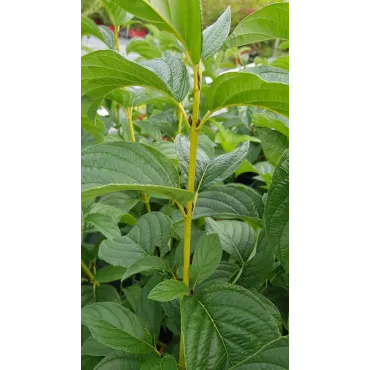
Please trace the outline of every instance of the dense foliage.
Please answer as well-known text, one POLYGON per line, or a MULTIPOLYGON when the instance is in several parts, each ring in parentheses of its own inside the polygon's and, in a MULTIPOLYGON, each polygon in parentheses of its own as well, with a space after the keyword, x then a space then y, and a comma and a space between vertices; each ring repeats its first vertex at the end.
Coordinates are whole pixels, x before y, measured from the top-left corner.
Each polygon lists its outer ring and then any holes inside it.
POLYGON ((89 52, 82 57, 82 165, 81 169, 82 189, 82 300, 82 370, 154 369, 223 370, 229 369, 266 370, 288 369, 289 297, 289 126, 288 122, 289 108, 289 8, 286 2, 266 6, 244 18, 231 33, 231 12, 229 6, 210 27, 203 29, 200 0, 103 0, 115 32, 82 16, 82 34, 97 37, 107 49, 89 52), (122 53, 118 41, 119 29, 131 23, 135 16, 147 24, 152 34, 144 39, 132 39, 122 53), (248 65, 249 44, 280 39, 279 57, 248 65))

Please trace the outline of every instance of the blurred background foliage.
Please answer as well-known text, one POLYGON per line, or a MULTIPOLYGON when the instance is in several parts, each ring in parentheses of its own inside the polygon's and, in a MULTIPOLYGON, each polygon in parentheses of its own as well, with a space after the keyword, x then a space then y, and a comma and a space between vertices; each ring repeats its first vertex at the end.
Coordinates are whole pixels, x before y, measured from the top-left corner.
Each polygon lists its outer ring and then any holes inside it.
MULTIPOLYGON (((271 3, 282 2, 284 0, 203 0, 203 21, 204 27, 207 27, 216 21, 229 4, 232 12, 232 29, 245 17, 252 12, 271 3)), ((81 0, 81 10, 82 14, 91 18, 100 23, 108 25, 110 24, 109 17, 101 1, 102 0, 81 0)))

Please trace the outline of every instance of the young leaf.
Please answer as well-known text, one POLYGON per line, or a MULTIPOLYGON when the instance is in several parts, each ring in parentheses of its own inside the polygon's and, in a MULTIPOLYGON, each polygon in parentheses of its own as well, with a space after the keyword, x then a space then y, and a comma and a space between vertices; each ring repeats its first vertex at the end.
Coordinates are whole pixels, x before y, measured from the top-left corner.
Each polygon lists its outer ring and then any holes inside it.
POLYGON ((121 233, 119 228, 112 218, 106 215, 98 213, 92 213, 94 214, 89 214, 85 219, 85 223, 89 223, 92 225, 108 239, 112 239, 121 235, 121 233))
POLYGON ((146 256, 136 261, 126 269, 128 270, 125 273, 122 278, 122 281, 135 274, 145 272, 152 271, 156 271, 171 272, 170 268, 164 259, 158 257, 152 256, 146 256))
POLYGON ((95 22, 91 19, 87 17, 83 16, 81 16, 81 36, 90 35, 91 35, 97 38, 105 44, 111 49, 115 49, 115 45, 114 36, 112 32, 108 29, 102 27, 98 27, 95 22))
POLYGON ((182 282, 177 280, 165 280, 154 287, 151 291, 148 296, 149 299, 161 302, 165 302, 170 301, 188 294, 188 289, 186 285, 182 282))
POLYGON ((145 86, 162 92, 171 98, 176 99, 175 95, 160 77, 148 69, 136 63, 125 58, 118 53, 111 50, 101 50, 84 55, 81 59, 81 63, 82 67, 81 71, 82 95, 82 112, 88 116, 91 120, 95 121, 96 112, 100 105, 103 98, 110 92, 118 88, 126 86, 145 86))
POLYGON ((266 228, 266 232, 271 246, 277 250, 280 261, 287 273, 289 269, 289 150, 287 150, 281 158, 274 173, 271 186, 269 190, 266 205, 266 209, 264 217, 266 228))
POLYGON ((139 190, 155 192, 170 198, 183 202, 192 199, 192 194, 184 190, 180 189, 179 179, 177 171, 170 159, 169 159, 152 147, 140 143, 120 142, 106 143, 92 146, 85 149, 82 153, 82 166, 81 170, 82 190, 82 201, 94 198, 98 196, 121 190, 139 190))
POLYGON ((127 24, 133 17, 134 16, 130 14, 120 7, 118 3, 114 0, 102 0, 104 6, 108 13, 113 25, 116 26, 123 26, 127 24))
POLYGON ((161 51, 154 45, 145 40, 141 39, 137 39, 133 38, 135 39, 130 40, 126 47, 126 52, 128 56, 131 53, 136 53, 146 59, 160 58, 161 56, 161 51))
POLYGON ((158 59, 154 59, 140 63, 145 67, 153 72, 162 79, 171 90, 178 101, 183 101, 188 93, 190 88, 190 84, 189 75, 185 65, 182 59, 177 57, 171 56, 165 56, 164 58, 158 59))
POLYGON ((112 265, 128 267, 137 261, 144 257, 149 256, 154 254, 155 246, 159 246, 162 257, 168 250, 168 241, 171 236, 172 224, 170 218, 159 212, 151 212, 141 217, 127 235, 110 240, 104 240, 99 247, 99 257, 112 265))
POLYGON ((203 60, 205 60, 212 56, 221 49, 230 32, 231 20, 231 15, 230 6, 228 6, 226 10, 218 19, 215 23, 203 31, 203 37, 202 56, 203 60))
POLYGON ((141 367, 140 370, 177 370, 177 366, 176 359, 173 357, 166 354, 161 358, 157 358, 144 362, 141 367))
POLYGON ((107 265, 97 270, 95 278, 96 281, 100 283, 106 283, 122 279, 122 277, 126 271, 126 268, 121 266, 115 266, 107 265))
POLYGON ((203 236, 198 240, 194 254, 192 263, 191 268, 191 275, 193 282, 193 290, 196 285, 204 280, 210 276, 214 272, 221 260, 222 254, 222 250, 220 240, 218 234, 209 234, 203 236))
POLYGON ((257 113, 253 115, 252 120, 252 125, 256 126, 257 127, 261 127, 273 129, 289 138, 289 129, 287 125, 282 121, 272 117, 270 115, 261 113, 257 113))
POLYGON ((183 296, 181 307, 181 323, 184 341, 186 364, 189 369, 202 369, 223 370, 232 367, 258 351, 265 345, 280 336, 280 331, 274 319, 256 296, 243 288, 224 283, 216 282, 211 286, 204 289, 198 294, 192 297, 183 296))
POLYGON ((82 309, 82 323, 88 327, 95 339, 108 346, 115 349, 127 352, 140 354, 151 353, 154 349, 151 344, 152 339, 150 334, 139 317, 121 305, 109 302, 97 303, 87 306, 82 309))
POLYGON ((271 66, 281 68, 289 71, 289 57, 288 55, 276 59, 270 63, 271 66))
POLYGON ((215 221, 210 218, 206 218, 206 229, 207 233, 215 233, 219 236, 222 248, 223 249, 242 263, 248 260, 254 248, 256 240, 256 236, 252 227, 247 223, 240 221, 215 221))
POLYGON ((255 106, 272 110, 285 116, 289 116, 289 85, 283 83, 269 82, 262 79, 254 73, 236 72, 228 72, 220 76, 213 82, 206 95, 206 104, 209 110, 215 111, 225 107, 236 106, 255 106))
POLYGON ((264 7, 251 14, 242 20, 226 41, 226 46, 230 48, 232 47, 245 45, 272 39, 289 39, 289 3, 276 3, 264 7))
POLYGON ((85 370, 109 370, 118 369, 141 370, 141 364, 149 359, 157 358, 155 354, 137 354, 127 353, 119 351, 114 351, 99 362, 97 366, 93 368, 89 368, 85 370))
POLYGON ((284 135, 279 132, 265 128, 257 128, 256 131, 258 135, 261 140, 261 144, 265 155, 267 159, 273 166, 277 166, 280 159, 284 153, 288 148, 289 144, 289 139, 284 135))
POLYGON ((271 342, 265 346, 259 351, 255 354, 249 357, 230 369, 235 370, 260 370, 264 369, 275 370, 289 370, 289 336, 285 336, 277 339, 271 342))

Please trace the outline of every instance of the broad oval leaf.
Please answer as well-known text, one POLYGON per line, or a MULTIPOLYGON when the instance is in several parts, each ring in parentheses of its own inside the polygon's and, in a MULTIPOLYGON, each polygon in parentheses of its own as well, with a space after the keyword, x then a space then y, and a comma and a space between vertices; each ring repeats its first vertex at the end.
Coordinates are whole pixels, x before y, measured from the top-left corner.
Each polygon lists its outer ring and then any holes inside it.
POLYGON ((122 277, 126 271, 126 268, 121 266, 115 266, 107 265, 97 270, 95 278, 96 281, 100 283, 106 283, 122 279, 122 277))
POLYGON ((257 75, 262 79, 269 82, 277 82, 287 84, 289 84, 289 73, 287 70, 280 68, 270 66, 266 66, 262 65, 261 66, 251 67, 253 68, 248 68, 248 73, 252 73, 257 75))
POLYGON ((252 124, 257 127, 261 127, 273 129, 279 132, 284 135, 284 136, 289 137, 289 128, 284 122, 280 120, 270 116, 271 115, 261 113, 257 113, 253 115, 252 120, 252 124))
POLYGON ((151 291, 148 296, 149 299, 161 302, 166 302, 171 301, 188 294, 188 289, 186 285, 182 282, 178 280, 165 280, 154 287, 151 291))
POLYGON ((114 351, 99 362, 95 368, 90 368, 86 370, 102 370, 123 369, 136 370, 140 370, 142 363, 150 359, 156 358, 156 355, 152 354, 137 354, 127 353, 119 351, 114 351))
POLYGON ((289 272, 289 150, 287 150, 280 159, 280 161, 275 170, 270 188, 268 193, 264 218, 266 227, 266 232, 271 246, 276 249, 281 263, 286 271, 289 272))
POLYGON ((81 355, 100 356, 106 356, 113 352, 114 350, 110 347, 105 345, 98 341, 92 336, 89 336, 83 344, 81 348, 81 355))
POLYGON ((288 55, 276 59, 270 63, 271 66, 281 68, 289 71, 289 57, 288 55))
POLYGON ((264 80, 254 73, 236 72, 228 72, 218 77, 213 83, 207 92, 206 97, 206 104, 209 110, 215 111, 225 107, 236 106, 256 106, 277 112, 285 116, 289 116, 289 85, 284 83, 270 82, 264 80))
POLYGON ((116 26, 123 26, 127 24, 134 16, 133 15, 128 13, 122 8, 119 5, 115 0, 100 0, 103 2, 104 6, 108 13, 113 25, 116 26))
POLYGON ((162 92, 172 98, 176 99, 174 94, 164 81, 153 72, 146 68, 136 63, 125 58, 115 51, 109 50, 101 50, 84 55, 81 59, 81 63, 82 67, 81 72, 82 96, 82 110, 90 119, 95 120, 96 112, 104 96, 115 89, 126 86, 145 86, 162 92))
POLYGON ((99 116, 97 116, 95 122, 90 120, 88 117, 82 115, 81 120, 81 125, 84 130, 85 130, 94 137, 97 143, 100 143, 104 141, 104 137, 106 130, 103 119, 99 116))
POLYGON ((85 218, 85 222, 90 224, 92 225, 108 239, 112 239, 121 235, 120 229, 119 228, 116 222, 110 217, 106 215, 99 213, 92 213, 94 214, 90 214, 85 218))
POLYGON ((171 160, 152 147, 139 143, 122 141, 109 143, 100 144, 88 147, 82 152, 82 166, 81 170, 82 190, 82 202, 99 196, 121 190, 138 190, 154 192, 182 202, 192 199, 192 193, 180 189, 179 178, 178 173, 171 160))
POLYGON ((221 49, 230 32, 231 20, 231 15, 230 6, 228 6, 225 12, 220 16, 216 22, 209 27, 203 31, 203 37, 202 56, 203 60, 205 60, 212 56, 221 49))
POLYGON ((173 357, 166 354, 161 358, 157 358, 144 362, 141 367, 140 370, 178 370, 177 366, 176 359, 173 357))
POLYGON ((222 248, 228 253, 242 263, 247 261, 254 249, 256 241, 256 237, 255 232, 249 224, 245 222, 233 220, 215 221, 210 218, 206 218, 206 229, 207 233, 215 233, 219 236, 222 248))
POLYGON ((140 63, 148 69, 152 71, 162 79, 171 90, 175 96, 178 101, 183 101, 188 93, 190 88, 190 84, 189 75, 185 65, 182 59, 174 56, 167 56, 160 59, 154 59, 140 63))
POLYGON ((81 358, 81 370, 89 370, 98 368, 94 366, 98 365, 103 358, 103 357, 92 356, 86 355, 82 355, 81 358))
POLYGON ((154 348, 151 344, 152 338, 141 319, 126 308, 118 304, 109 302, 103 303, 95 303, 85 307, 82 310, 82 324, 87 326, 95 339, 109 347, 131 353, 143 354, 153 352, 154 348))
POLYGON ((271 370, 289 370, 289 336, 285 336, 277 339, 271 342, 265 346, 259 351, 255 354, 249 357, 229 370, 262 370, 266 369, 271 370))
POLYGON ((162 257, 168 250, 168 242, 171 236, 172 224, 170 218, 159 212, 151 212, 139 218, 136 225, 132 228, 128 234, 111 240, 104 240, 99 247, 99 257, 112 265, 117 266, 129 267, 135 262, 144 257, 149 256, 154 254, 155 247, 158 246, 162 257))
POLYGON ((226 370, 242 361, 247 357, 255 353, 268 343, 280 336, 280 331, 274 319, 269 313, 263 304, 256 296, 246 289, 225 283, 216 282, 211 286, 204 289, 192 297, 183 296, 181 307, 181 323, 184 339, 185 355, 187 368, 197 370, 209 369, 216 370, 226 370))
POLYGON ((111 49, 115 49, 115 45, 114 36, 112 32, 109 29, 97 26, 95 22, 91 19, 87 17, 83 16, 81 16, 81 36, 90 35, 91 35, 97 38, 105 44, 111 49))
POLYGON ((154 45, 150 43, 146 40, 138 38, 133 38, 135 39, 130 40, 126 47, 126 51, 127 55, 131 53, 136 53, 146 59, 160 58, 161 56, 161 51, 154 45))
POLYGON ((230 47, 246 45, 252 43, 273 39, 289 39, 289 3, 276 3, 264 7, 249 15, 240 22, 226 41, 226 46, 230 48, 230 47))

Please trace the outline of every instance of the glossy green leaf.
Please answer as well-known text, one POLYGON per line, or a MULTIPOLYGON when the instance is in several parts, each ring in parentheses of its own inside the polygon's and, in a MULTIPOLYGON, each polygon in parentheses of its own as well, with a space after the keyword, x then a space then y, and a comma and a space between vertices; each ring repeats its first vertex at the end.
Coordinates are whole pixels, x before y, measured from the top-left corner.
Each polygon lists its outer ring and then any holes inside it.
POLYGON ((155 45, 150 43, 146 40, 142 39, 138 39, 134 38, 135 39, 130 40, 126 47, 126 52, 128 56, 131 53, 136 53, 146 59, 160 58, 161 56, 161 52, 155 45))
POLYGON ((121 190, 138 190, 155 192, 170 198, 183 202, 192 199, 192 194, 180 188, 178 173, 172 162, 162 154, 152 147, 140 143, 120 142, 106 143, 92 146, 85 149, 82 153, 82 167, 81 171, 82 189, 82 201, 94 198, 98 196, 121 190))
POLYGON ((245 222, 233 220, 215 221, 210 218, 206 218, 206 229, 207 233, 215 233, 219 236, 222 248, 232 256, 241 262, 247 261, 253 251, 256 241, 256 237, 255 232, 249 224, 245 222))
POLYGON ((108 93, 105 97, 105 98, 113 101, 117 103, 125 109, 129 108, 134 106, 135 98, 135 94, 134 90, 129 88, 125 89, 120 88, 112 91, 108 93))
POLYGON ((97 303, 87 306, 82 309, 82 324, 86 325, 90 330, 94 338, 100 342, 112 348, 131 353, 151 353, 154 349, 151 344, 152 338, 141 319, 124 307, 118 304, 109 302, 97 303))
POLYGON ((266 66, 262 65, 261 66, 251 67, 253 68, 248 68, 248 73, 252 73, 257 75, 262 79, 268 82, 277 82, 287 84, 289 84, 289 73, 287 70, 280 68, 270 66, 266 66))
POLYGON ((98 213, 88 215, 85 219, 85 222, 90 224, 92 225, 108 239, 112 239, 121 235, 121 233, 119 228, 112 218, 106 215, 98 213))
POLYGON ((227 218, 238 218, 254 224, 261 224, 264 210, 264 207, 261 195, 251 188, 241 184, 231 184, 224 186, 216 186, 211 189, 199 193, 193 218, 196 219, 207 216, 227 218))
POLYGON ((121 280, 123 276, 126 271, 126 268, 121 266, 115 266, 107 265, 97 270, 95 278, 95 280, 99 282, 100 283, 106 283, 114 281, 121 280))
POLYGON ((152 358, 156 358, 156 355, 152 354, 146 354, 142 355, 122 352, 120 351, 114 351, 99 362, 95 368, 90 368, 85 370, 115 370, 122 369, 127 370, 140 370, 142 363, 152 358))
POLYGON ((240 46, 272 39, 289 39, 289 3, 276 3, 264 7, 249 15, 240 22, 226 41, 227 48, 228 47, 240 46))
POLYGON ((289 85, 284 83, 268 82, 262 79, 254 73, 236 72, 228 72, 220 76, 213 82, 206 95, 206 104, 209 110, 215 111, 225 107, 238 106, 254 106, 263 108, 277 112, 285 116, 289 116, 289 85))
POLYGON ((136 63, 125 58, 118 53, 111 50, 100 50, 86 55, 81 58, 81 64, 82 104, 81 108, 83 113, 87 115, 91 120, 95 120, 96 112, 100 105, 103 98, 112 91, 118 88, 128 86, 145 86, 162 92, 175 100, 175 95, 162 79, 150 70, 136 63))
POLYGON ((90 336, 83 344, 81 348, 81 355, 100 356, 104 357, 105 356, 109 355, 113 350, 112 348, 103 344, 98 341, 92 336, 90 336))
POLYGON ((283 267, 288 273, 289 267, 289 150, 287 150, 281 158, 274 173, 271 186, 269 190, 266 205, 266 209, 264 217, 266 228, 266 232, 271 246, 278 251, 278 256, 283 267))
POLYGON ((81 16, 81 36, 90 35, 91 35, 97 38, 105 44, 111 49, 115 49, 115 45, 114 36, 112 32, 108 29, 101 26, 97 26, 95 22, 91 19, 87 17, 83 16, 81 16))
POLYGON ((101 117, 97 115, 95 122, 90 120, 88 117, 82 115, 81 120, 81 125, 83 129, 93 136, 97 143, 100 143, 104 141, 104 137, 106 130, 104 123, 101 117))
POLYGON ((270 63, 271 66, 281 68, 289 71, 289 57, 288 55, 276 59, 270 63))
POLYGON ((127 269, 121 280, 124 280, 135 274, 144 272, 153 271, 158 271, 171 272, 170 268, 164 259, 154 256, 146 256, 136 261, 131 265, 127 269))
POLYGON ((256 113, 255 115, 254 113, 252 120, 252 124, 257 127, 261 127, 273 129, 287 137, 289 137, 289 127, 282 121, 272 117, 270 115, 261 113, 256 113))
POLYGON ((282 330, 282 320, 281 315, 278 309, 268 298, 261 294, 255 291, 256 292, 253 292, 261 301, 265 306, 269 312, 274 318, 281 332, 282 330))
POLYGON ((141 367, 140 370, 177 370, 177 366, 176 359, 173 357, 166 354, 161 358, 157 358, 144 362, 141 367))
POLYGON ((289 139, 284 135, 279 132, 265 128, 257 128, 256 131, 258 135, 261 140, 261 144, 265 155, 267 159, 273 166, 277 165, 280 159, 289 146, 289 139))
POLYGON ((203 60, 205 60, 212 56, 221 49, 230 32, 231 20, 231 15, 230 6, 228 6, 225 12, 220 16, 216 22, 209 27, 203 31, 203 37, 202 56, 203 60))
POLYGON ((255 354, 249 357, 240 363, 230 369, 235 370, 266 370, 264 369, 273 370, 289 370, 289 336, 285 336, 277 339, 271 342, 265 346, 259 351, 255 354))
POLYGON ((200 283, 211 275, 216 269, 221 260, 222 254, 222 250, 219 236, 216 234, 208 234, 210 235, 205 235, 200 238, 197 243, 193 258, 190 272, 193 283, 193 290, 197 284, 200 283))
POLYGON ((140 63, 161 78, 171 90, 178 101, 183 101, 188 93, 190 88, 190 84, 189 75, 185 65, 182 59, 174 56, 168 56, 168 55, 160 59, 154 59, 140 63))
POLYGON ((188 289, 186 285, 182 282, 178 280, 165 280, 154 287, 151 291, 148 296, 149 299, 161 302, 165 302, 170 301, 188 294, 188 289))
POLYGON ((204 289, 192 297, 183 296, 181 307, 181 322, 184 339, 185 355, 187 368, 197 370, 209 369, 216 370, 223 370, 237 364, 258 351, 265 345, 280 336, 280 332, 274 319, 259 299, 249 291, 237 286, 224 283, 216 282, 211 286, 204 289))
POLYGON ((99 257, 112 265, 117 266, 129 267, 135 262, 144 257, 149 256, 154 254, 155 247, 158 246, 162 256, 168 251, 168 243, 172 230, 172 221, 166 216, 159 212, 151 212, 138 219, 137 223, 130 231, 127 235, 110 240, 105 240, 100 244, 99 251, 99 257))
POLYGON ((133 17, 134 16, 130 14, 120 7, 118 3, 114 0, 100 0, 103 2, 104 6, 108 13, 113 25, 116 26, 123 26, 127 24, 133 17))

